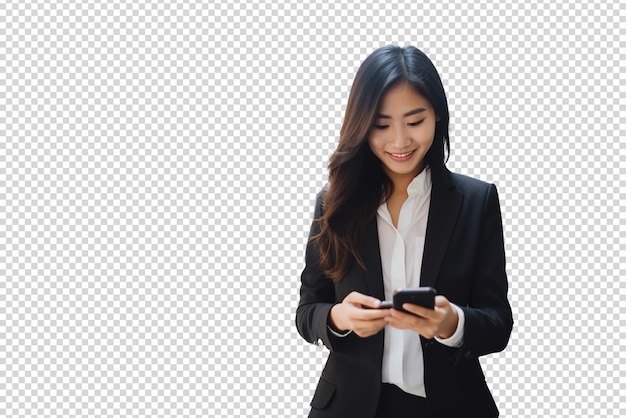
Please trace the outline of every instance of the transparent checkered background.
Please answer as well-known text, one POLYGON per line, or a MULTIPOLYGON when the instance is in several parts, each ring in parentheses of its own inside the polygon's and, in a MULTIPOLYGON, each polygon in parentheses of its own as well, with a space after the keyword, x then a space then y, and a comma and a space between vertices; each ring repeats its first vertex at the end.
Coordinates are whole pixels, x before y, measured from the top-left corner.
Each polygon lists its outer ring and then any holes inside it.
POLYGON ((308 344, 297 335, 294 320, 305 245, 316 192, 325 184, 327 159, 334 149, 353 76, 361 61, 376 48, 389 43, 417 45, 433 58, 448 92, 452 120, 450 169, 497 184, 501 199, 515 328, 507 350, 481 359, 503 417, 626 417, 626 93, 626 6, 624 2, 580 1, 439 2, 311 1, 139 2, 11 1, 0 4, 0 416, 265 417, 304 417, 328 351, 308 344))

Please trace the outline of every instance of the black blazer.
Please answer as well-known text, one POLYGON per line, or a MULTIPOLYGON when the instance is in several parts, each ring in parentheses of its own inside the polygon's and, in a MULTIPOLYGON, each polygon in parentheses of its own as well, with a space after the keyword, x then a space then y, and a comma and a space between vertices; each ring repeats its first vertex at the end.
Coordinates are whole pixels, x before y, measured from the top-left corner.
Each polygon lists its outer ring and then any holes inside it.
MULTIPOLYGON (((433 184, 421 272, 421 286, 434 286, 439 293, 464 310, 465 317, 464 342, 460 348, 452 348, 422 337, 425 386, 429 407, 434 417, 497 417, 498 411, 487 385, 479 362, 479 356, 503 350, 507 345, 513 325, 512 313, 507 297, 508 284, 505 269, 505 257, 500 207, 496 186, 442 169, 432 171, 433 184)), ((374 417, 380 393, 384 332, 363 339, 352 333, 343 338, 333 335, 327 328, 330 308, 354 290, 384 300, 384 291, 377 226, 375 218, 366 228, 361 251, 366 267, 365 271, 354 262, 347 275, 335 284, 323 274, 319 265, 319 252, 315 242, 308 242, 306 252, 306 265, 301 275, 300 299, 296 314, 296 325, 301 336, 309 342, 321 342, 329 349, 330 353, 311 403, 310 417, 374 417)), ((323 214, 322 191, 317 196, 311 235, 319 233, 319 224, 315 220, 323 214)))

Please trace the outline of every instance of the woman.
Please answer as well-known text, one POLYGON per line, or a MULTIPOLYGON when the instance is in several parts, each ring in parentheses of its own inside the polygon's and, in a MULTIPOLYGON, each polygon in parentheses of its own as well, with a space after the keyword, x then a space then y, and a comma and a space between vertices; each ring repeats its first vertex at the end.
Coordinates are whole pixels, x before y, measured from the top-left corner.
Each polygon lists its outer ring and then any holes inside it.
POLYGON ((329 183, 318 195, 301 280, 300 300, 296 315, 297 330, 309 342, 321 341, 331 351, 313 398, 309 417, 496 417, 499 413, 481 371, 479 356, 505 349, 514 323, 506 294, 508 289, 500 208, 496 186, 450 172, 444 165, 449 148, 448 128, 449 116, 444 89, 435 67, 425 54, 413 47, 386 46, 373 52, 359 68, 351 90, 338 146, 329 162, 329 183), (382 300, 391 300, 394 289, 429 285, 438 289, 434 310, 405 303, 407 313, 394 309, 376 309, 382 300))

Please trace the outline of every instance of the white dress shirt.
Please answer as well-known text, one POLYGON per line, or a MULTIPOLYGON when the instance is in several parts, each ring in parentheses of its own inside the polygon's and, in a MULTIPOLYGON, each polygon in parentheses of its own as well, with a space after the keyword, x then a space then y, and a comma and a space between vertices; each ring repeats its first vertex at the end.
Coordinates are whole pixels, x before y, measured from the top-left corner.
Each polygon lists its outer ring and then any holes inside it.
MULTIPOLYGON (((402 206, 399 215, 397 229, 393 224, 386 202, 377 209, 377 223, 384 284, 385 300, 392 300, 393 290, 420 286, 421 270, 432 185, 430 169, 426 168, 412 180, 407 189, 408 197, 402 206)), ((382 382, 394 384, 406 392, 425 398, 423 353, 419 334, 409 330, 402 330, 388 326, 385 329, 384 348, 382 366, 382 382)), ((459 322, 455 333, 448 339, 436 339, 441 343, 452 347, 461 346, 463 339, 464 317, 462 310, 453 305, 459 315, 459 322)))

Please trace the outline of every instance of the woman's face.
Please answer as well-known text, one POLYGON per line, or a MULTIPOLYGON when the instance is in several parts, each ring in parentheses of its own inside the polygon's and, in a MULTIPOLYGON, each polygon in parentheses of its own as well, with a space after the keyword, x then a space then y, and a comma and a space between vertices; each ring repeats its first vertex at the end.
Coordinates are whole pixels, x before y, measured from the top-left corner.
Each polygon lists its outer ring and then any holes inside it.
POLYGON ((383 96, 372 127, 370 129, 368 138, 370 149, 382 161, 384 170, 394 183, 403 179, 412 179, 424 169, 424 157, 431 146, 433 142, 437 117, 431 104, 409 85, 403 83, 391 89, 383 96))

